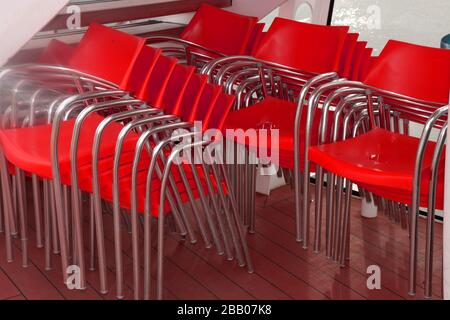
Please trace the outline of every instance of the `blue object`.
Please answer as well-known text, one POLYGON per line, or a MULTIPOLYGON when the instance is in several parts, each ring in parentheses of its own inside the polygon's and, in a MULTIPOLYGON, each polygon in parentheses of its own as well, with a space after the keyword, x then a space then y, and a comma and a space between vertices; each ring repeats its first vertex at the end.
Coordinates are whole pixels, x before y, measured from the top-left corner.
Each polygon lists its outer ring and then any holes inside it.
POLYGON ((450 49, 450 34, 448 34, 442 38, 441 43, 441 48, 450 49))

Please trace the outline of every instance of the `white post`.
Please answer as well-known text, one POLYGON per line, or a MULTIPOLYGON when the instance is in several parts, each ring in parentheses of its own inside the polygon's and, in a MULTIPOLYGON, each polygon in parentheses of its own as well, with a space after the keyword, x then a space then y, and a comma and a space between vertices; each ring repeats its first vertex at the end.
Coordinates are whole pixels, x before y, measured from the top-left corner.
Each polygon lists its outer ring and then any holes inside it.
POLYGON ((363 197, 361 203, 361 216, 367 218, 375 218, 377 217, 378 209, 374 202, 375 201, 368 202, 365 197, 363 197))

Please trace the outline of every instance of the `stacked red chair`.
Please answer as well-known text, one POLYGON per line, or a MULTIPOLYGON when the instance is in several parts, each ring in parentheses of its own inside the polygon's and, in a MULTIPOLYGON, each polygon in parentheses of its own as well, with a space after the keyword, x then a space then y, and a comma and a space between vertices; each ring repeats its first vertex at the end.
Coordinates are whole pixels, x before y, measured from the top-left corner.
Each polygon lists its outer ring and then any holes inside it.
MULTIPOLYGON (((202 71, 208 74, 211 80, 224 86, 228 93, 236 93, 235 111, 230 114, 225 124, 225 128, 258 129, 266 122, 280 131, 280 146, 270 146, 279 150, 279 167, 294 171, 297 225, 297 240, 301 241, 309 236, 306 227, 302 228, 302 219, 307 220, 307 214, 302 218, 300 204, 300 180, 303 164, 301 164, 305 125, 305 115, 303 106, 307 100, 310 89, 321 83, 338 79, 337 72, 342 64, 348 64, 342 56, 348 33, 348 27, 330 27, 297 22, 277 17, 254 51, 254 57, 229 57, 216 59, 204 67, 202 71), (292 41, 292 39, 303 39, 300 41, 292 41), (255 93, 259 98, 254 99, 255 93)), ((314 121, 316 127, 320 118, 319 111, 314 121)), ((254 152, 260 145, 251 146, 254 152)), ((307 239, 303 243, 305 249, 308 244, 307 239)), ((244 211, 243 216, 249 216, 244 211)), ((251 195, 255 190, 250 190, 251 195)))
POLYGON ((258 18, 236 14, 207 4, 202 4, 184 30, 179 38, 157 36, 147 38, 147 43, 152 44, 159 43, 162 47, 164 54, 175 56, 188 64, 200 67, 212 59, 225 56, 234 55, 243 55, 252 51, 254 46, 259 40, 262 34, 263 24, 258 24, 258 18))
POLYGON ((445 50, 415 45, 398 41, 390 40, 372 66, 371 70, 364 80, 366 101, 360 108, 350 107, 349 118, 355 117, 353 121, 354 128, 350 130, 351 125, 340 135, 335 135, 323 144, 309 147, 309 160, 328 172, 328 207, 340 209, 327 210, 327 241, 330 245, 331 254, 343 264, 348 256, 350 213, 349 201, 353 183, 388 201, 390 214, 398 215, 407 213, 409 217, 410 235, 410 294, 416 294, 417 242, 417 222, 420 206, 428 208, 428 217, 425 274, 425 297, 431 297, 431 288, 434 209, 443 207, 443 178, 442 157, 447 127, 448 97, 450 85, 450 52, 445 50), (411 122, 423 124, 424 128, 420 138, 409 136, 408 124, 411 122), (437 141, 430 140, 430 132, 433 127, 439 130, 437 141), (347 180, 345 188, 342 186, 343 178, 347 180), (412 75, 410 65, 415 65, 412 75))
MULTIPOLYGON (((206 192, 201 189, 206 186, 209 194, 221 191, 222 207, 231 195, 222 174, 217 174, 215 166, 205 169, 202 175, 194 174, 199 168, 190 166, 191 178, 184 179, 179 166, 180 174, 174 177, 172 171, 164 167, 166 157, 172 153, 167 148, 173 145, 170 135, 173 130, 182 128, 192 130, 192 124, 186 121, 203 120, 203 129, 221 126, 233 102, 233 98, 222 93, 218 86, 206 84, 206 77, 193 75, 193 68, 179 65, 176 60, 160 55, 160 50, 144 46, 144 40, 98 25, 93 24, 69 60, 69 67, 31 66, 16 67, 5 70, 3 79, 10 75, 31 76, 40 85, 50 86, 53 79, 65 75, 76 83, 70 90, 63 92, 48 110, 47 122, 23 128, 16 126, 1 130, 2 152, 2 182, 5 190, 9 190, 9 178, 6 173, 6 159, 22 171, 30 173, 48 181, 53 190, 49 192, 55 203, 55 216, 64 276, 69 262, 69 242, 72 238, 73 260, 84 273, 84 246, 79 189, 91 194, 91 236, 95 234, 98 254, 101 291, 106 292, 106 268, 100 198, 115 202, 115 207, 130 209, 135 212, 145 212, 160 219, 158 251, 158 298, 162 298, 163 216, 169 211, 182 210, 182 205, 189 200, 194 207, 194 200, 206 192), (119 159, 118 167, 113 171, 113 160, 121 156, 132 160, 134 170, 153 160, 158 176, 146 183, 155 189, 151 192, 153 203, 148 212, 144 202, 146 196, 145 181, 148 170, 133 171, 133 177, 140 182, 130 197, 113 199, 111 177, 112 172, 120 172, 121 188, 125 185, 130 172, 131 161, 119 159), (166 143, 163 155, 148 153, 143 157, 132 156, 139 153, 138 145, 143 148, 142 137, 146 135, 145 145, 151 148, 160 143, 166 143), (68 185, 71 189, 73 213, 70 219, 68 209, 70 205, 64 201, 68 185), (164 177, 169 181, 170 190, 160 191, 158 181, 164 177), (134 131, 123 125, 124 120, 134 124, 134 131), (116 153, 116 141, 121 141, 120 153, 116 153), (127 130, 125 139, 121 139, 122 130, 127 130), (92 59, 93 52, 99 55, 97 59, 92 59), (131 205, 134 196, 139 202, 131 205), (73 219, 71 229, 66 224, 73 219), (69 237, 69 230, 73 229, 73 236, 69 237), (161 202, 156 201, 162 192, 161 202), (180 183, 184 185, 184 190, 179 188, 180 183), (163 205, 168 201, 169 208, 163 205)), ((229 259, 233 257, 232 249, 236 252, 240 264, 252 269, 245 242, 245 236, 237 216, 227 211, 227 227, 219 216, 220 235, 226 243, 225 250, 229 259), (229 231, 232 236, 232 244, 226 239, 229 231)), ((5 221, 10 221, 12 216, 11 192, 4 192, 4 199, 10 209, 5 215, 5 221)), ((26 264, 26 224, 21 221, 24 258, 26 264)), ((149 298, 149 264, 146 259, 146 284, 145 297, 149 298)), ((188 219, 180 214, 179 226, 186 234, 188 219)), ((118 273, 118 297, 122 296, 121 282, 123 278, 118 273)), ((217 246, 218 239, 216 227, 210 222, 217 246)), ((134 297, 138 297, 139 288, 137 283, 134 297)), ((120 241, 116 234, 116 247, 120 247, 120 241)), ((12 258, 12 251, 8 247, 8 258, 12 258)), ((207 142, 202 142, 201 147, 207 147, 207 142)), ((121 260, 116 251, 116 261, 121 260)), ((138 237, 135 229, 132 237, 138 237)), ((136 259, 137 271, 140 264, 136 259)), ((124 191, 121 195, 131 194, 124 191)))

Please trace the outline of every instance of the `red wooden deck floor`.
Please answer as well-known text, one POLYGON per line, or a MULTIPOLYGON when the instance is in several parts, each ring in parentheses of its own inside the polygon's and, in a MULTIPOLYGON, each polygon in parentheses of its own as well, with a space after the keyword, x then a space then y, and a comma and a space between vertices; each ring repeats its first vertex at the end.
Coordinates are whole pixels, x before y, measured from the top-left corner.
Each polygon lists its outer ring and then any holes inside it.
MULTIPOLYGON (((172 235, 166 238, 165 289, 165 299, 423 299, 422 285, 424 265, 424 220, 420 218, 418 291, 415 297, 408 296, 408 234, 400 226, 393 223, 382 213, 375 219, 364 219, 360 216, 358 199, 353 199, 351 231, 351 255, 350 266, 342 268, 336 263, 325 257, 323 252, 315 254, 310 250, 305 252, 295 240, 294 233, 294 210, 292 192, 287 186, 274 191, 267 204, 264 197, 257 197, 257 209, 256 234, 248 236, 251 253, 255 266, 255 274, 248 274, 245 270, 217 255, 214 249, 205 249, 200 241, 195 245, 178 242, 172 235), (368 290, 366 283, 368 275, 365 271, 369 265, 378 265, 381 269, 382 290, 368 290)), ((88 287, 85 291, 68 290, 61 282, 58 257, 54 257, 52 270, 48 271, 44 270, 43 249, 37 249, 33 243, 34 237, 30 234, 30 264, 26 269, 21 266, 19 251, 19 242, 15 243, 15 260, 11 263, 6 263, 5 256, 4 237, 0 234, 0 299, 114 299, 115 289, 112 285, 108 295, 100 295, 97 272, 88 271, 88 287)), ((436 224, 434 283, 434 298, 441 298, 442 260, 442 224, 436 224)), ((132 276, 128 236, 124 242, 126 266, 126 298, 132 298, 131 290, 132 276)), ((113 254, 113 244, 111 238, 107 240, 110 284, 114 283, 113 254)), ((105 216, 107 232, 111 228, 110 221, 105 216)))

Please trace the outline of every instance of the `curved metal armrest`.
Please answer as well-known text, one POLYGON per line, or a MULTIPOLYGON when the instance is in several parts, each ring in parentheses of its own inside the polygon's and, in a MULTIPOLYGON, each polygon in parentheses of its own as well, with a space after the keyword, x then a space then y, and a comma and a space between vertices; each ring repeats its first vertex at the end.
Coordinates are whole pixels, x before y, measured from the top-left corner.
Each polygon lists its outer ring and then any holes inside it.
POLYGON ((217 51, 213 50, 192 42, 178 38, 174 37, 162 36, 154 36, 150 37, 146 37, 146 43, 149 44, 153 43, 170 42, 174 42, 182 45, 185 47, 190 47, 204 51, 215 55, 221 57, 225 57, 226 55, 217 51))
POLYGON ((26 75, 31 75, 38 72, 42 74, 43 73, 49 73, 51 77, 51 75, 55 76, 56 73, 58 76, 65 75, 70 75, 77 78, 84 79, 87 81, 91 81, 95 83, 100 84, 108 88, 114 89, 118 88, 118 85, 109 81, 77 70, 66 67, 38 64, 21 64, 0 69, 0 82, 5 77, 16 73, 20 73, 26 75))

